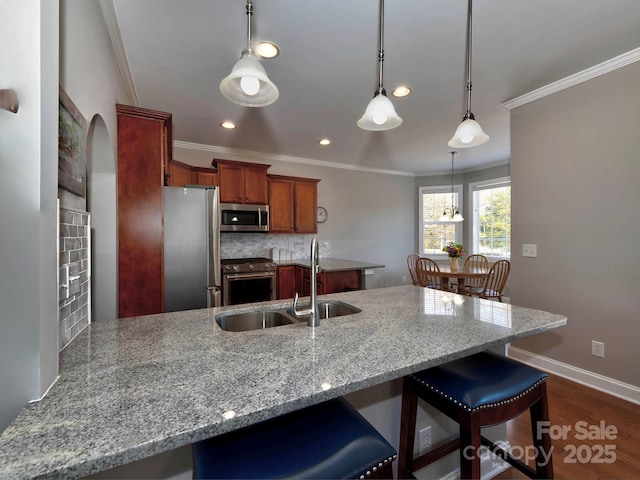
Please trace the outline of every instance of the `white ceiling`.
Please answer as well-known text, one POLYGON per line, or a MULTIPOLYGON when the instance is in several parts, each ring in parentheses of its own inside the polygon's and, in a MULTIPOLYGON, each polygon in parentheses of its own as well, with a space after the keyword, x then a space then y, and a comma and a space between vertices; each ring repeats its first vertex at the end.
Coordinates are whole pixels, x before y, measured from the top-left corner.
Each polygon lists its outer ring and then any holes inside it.
MULTIPOLYGON (((218 86, 238 59, 246 41, 245 0, 112 0, 139 106, 173 113, 174 140, 258 152, 357 165, 362 167, 419 173, 443 173, 451 166, 447 143, 463 117, 466 0, 387 0, 385 4, 384 85, 403 123, 398 129, 382 132, 363 131, 356 124, 377 87, 377 0, 254 0, 253 41, 269 39, 282 48, 278 58, 261 61, 272 81, 279 87, 280 97, 274 104, 261 108, 240 107, 223 98, 218 86), (410 86, 414 92, 403 100, 390 96, 391 90, 400 83, 410 86), (236 130, 224 130, 218 125, 225 119, 239 124, 236 130), (333 143, 325 148, 316 143, 322 137, 329 137, 333 143)), ((502 103, 597 64, 640 47, 640 0, 475 0, 473 10, 473 84, 472 111, 491 140, 482 146, 460 151, 456 158, 456 169, 475 168, 482 165, 507 163, 510 155, 509 114, 502 103)))

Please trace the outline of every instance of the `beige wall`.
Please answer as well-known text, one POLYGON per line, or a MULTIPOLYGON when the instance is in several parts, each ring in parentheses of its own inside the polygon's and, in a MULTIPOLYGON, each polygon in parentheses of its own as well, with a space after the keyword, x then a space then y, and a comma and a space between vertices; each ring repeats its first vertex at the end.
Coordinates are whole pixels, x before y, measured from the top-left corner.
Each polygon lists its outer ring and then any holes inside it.
POLYGON ((0 109, 0 225, 0 353, 0 432, 12 420, 28 400, 40 397, 57 376, 57 267, 56 234, 58 68, 58 3, 38 0, 3 0, 0 4, 0 17, 3 21, 0 36, 2 67, 0 74, 0 88, 16 89, 20 104, 17 115, 0 109))
POLYGON ((6 25, 0 30, 0 44, 11 46, 3 56, 4 68, 0 74, 1 88, 15 88, 20 99, 20 108, 16 115, 1 110, 0 154, 0 204, 12 207, 0 209, 0 256, 2 260, 0 271, 0 365, 0 430, 4 429, 28 401, 40 397, 56 378, 58 370, 57 285, 56 252, 58 88, 61 84, 89 123, 98 115, 105 119, 112 147, 116 146, 115 102, 124 102, 124 90, 115 63, 98 2, 79 0, 3 0, 0 4, 0 16, 6 25))
POLYGON ((640 63, 636 63, 515 109, 511 113, 512 242, 513 250, 510 282, 512 303, 566 314, 570 320, 565 328, 517 342, 515 346, 562 362, 640 387, 638 343, 640 339, 640 263, 635 249, 640 245, 640 222, 637 215, 640 197, 640 63), (522 243, 537 243, 538 258, 524 258, 520 255, 522 243), (591 340, 604 341, 606 357, 602 359, 591 355, 591 340))
POLYGON ((60 0, 60 83, 87 121, 87 197, 82 199, 60 188, 61 206, 78 210, 87 210, 91 214, 92 270, 91 275, 92 321, 117 318, 116 283, 116 174, 117 152, 117 121, 115 103, 130 103, 124 88, 100 5, 98 1, 72 0, 60 0))

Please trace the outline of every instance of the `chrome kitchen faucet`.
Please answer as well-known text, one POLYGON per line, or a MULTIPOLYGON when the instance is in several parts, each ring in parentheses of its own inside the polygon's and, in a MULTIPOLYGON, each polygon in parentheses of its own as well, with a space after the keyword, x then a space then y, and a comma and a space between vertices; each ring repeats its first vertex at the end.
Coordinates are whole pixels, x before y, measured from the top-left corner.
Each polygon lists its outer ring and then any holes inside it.
POLYGON ((309 308, 298 311, 297 308, 297 304, 299 296, 297 292, 296 292, 293 304, 293 310, 296 315, 308 315, 307 324, 310 327, 315 327, 319 326, 319 312, 317 298, 317 275, 319 271, 319 262, 317 237, 313 237, 311 241, 310 254, 310 261, 311 265, 310 272, 310 303, 309 308))

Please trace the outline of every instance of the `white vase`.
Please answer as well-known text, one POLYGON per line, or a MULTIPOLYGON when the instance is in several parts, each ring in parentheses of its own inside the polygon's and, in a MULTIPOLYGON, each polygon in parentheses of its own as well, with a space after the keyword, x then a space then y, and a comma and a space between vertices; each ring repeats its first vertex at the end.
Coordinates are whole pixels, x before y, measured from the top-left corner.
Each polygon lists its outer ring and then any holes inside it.
POLYGON ((450 270, 453 271, 457 271, 459 270, 458 261, 458 257, 450 257, 450 270))

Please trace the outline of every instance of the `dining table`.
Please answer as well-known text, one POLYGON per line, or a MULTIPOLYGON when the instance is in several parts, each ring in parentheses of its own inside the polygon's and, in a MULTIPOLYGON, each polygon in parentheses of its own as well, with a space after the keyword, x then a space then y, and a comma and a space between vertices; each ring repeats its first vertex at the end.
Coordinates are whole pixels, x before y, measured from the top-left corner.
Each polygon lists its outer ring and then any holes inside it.
POLYGON ((446 266, 441 266, 440 269, 441 278, 443 289, 448 289, 450 279, 456 279, 457 283, 456 293, 464 293, 464 288, 466 279, 480 279, 484 280, 489 274, 489 269, 474 267, 470 267, 460 266, 457 270, 452 270, 449 265, 446 266))

